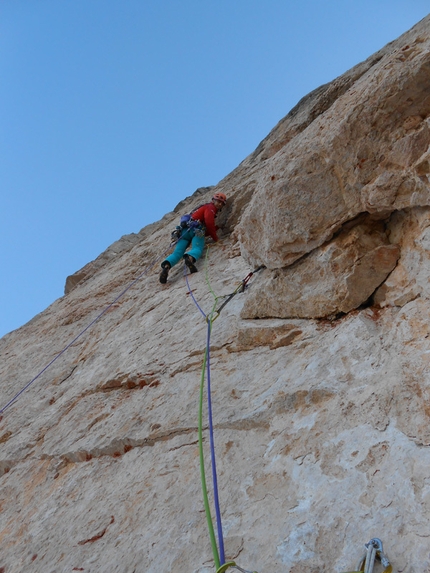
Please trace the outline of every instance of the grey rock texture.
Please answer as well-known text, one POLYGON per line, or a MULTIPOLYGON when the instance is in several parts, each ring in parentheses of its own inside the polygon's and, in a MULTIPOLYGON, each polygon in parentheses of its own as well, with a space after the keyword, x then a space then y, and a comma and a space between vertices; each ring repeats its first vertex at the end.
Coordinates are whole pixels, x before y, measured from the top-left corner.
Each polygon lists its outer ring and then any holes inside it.
MULTIPOLYGON (((35 572, 152 573, 175 571, 206 573, 215 571, 202 502, 197 441, 198 394, 207 327, 204 319, 194 305, 180 265, 172 270, 165 286, 158 284, 159 267, 178 217, 221 190, 230 198, 218 221, 223 228, 222 241, 209 247, 208 257, 198 263, 200 272, 189 276, 191 292, 205 313, 224 299, 258 263, 268 268, 255 274, 244 293, 236 294, 214 322, 211 341, 212 388, 219 489, 227 557, 246 569, 260 572, 325 573, 352 571, 362 555, 365 541, 380 536, 396 573, 430 572, 430 287, 430 195, 429 191, 430 21, 429 17, 348 73, 304 98, 275 128, 257 149, 216 187, 199 189, 160 221, 122 239, 67 280, 66 294, 26 325, 0 339, 0 392, 1 408, 53 360, 52 364, 5 412, 0 423, 0 572, 7 573, 35 572)), ((208 431, 205 417, 204 444, 209 475, 208 431)))

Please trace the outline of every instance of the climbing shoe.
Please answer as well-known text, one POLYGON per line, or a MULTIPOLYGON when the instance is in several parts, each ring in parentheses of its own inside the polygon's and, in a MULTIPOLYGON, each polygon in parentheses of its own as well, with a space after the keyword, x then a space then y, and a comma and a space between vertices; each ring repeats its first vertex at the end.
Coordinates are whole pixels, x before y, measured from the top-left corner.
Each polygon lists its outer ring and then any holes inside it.
POLYGON ((170 263, 167 261, 165 261, 161 264, 162 270, 159 276, 159 281, 160 283, 165 284, 167 281, 168 274, 171 267, 170 263))
POLYGON ((185 263, 188 268, 190 272, 190 273, 194 273, 198 272, 198 270, 194 264, 196 262, 194 258, 190 255, 186 254, 183 256, 185 263))

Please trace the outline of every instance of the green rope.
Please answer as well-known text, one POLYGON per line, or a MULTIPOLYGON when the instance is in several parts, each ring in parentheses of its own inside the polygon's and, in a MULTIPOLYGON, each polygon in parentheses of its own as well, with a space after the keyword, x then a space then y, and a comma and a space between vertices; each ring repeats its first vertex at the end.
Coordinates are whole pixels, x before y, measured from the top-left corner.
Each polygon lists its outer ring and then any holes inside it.
POLYGON ((207 320, 212 324, 217 317, 216 311, 216 307, 218 302, 219 297, 217 296, 212 288, 209 278, 208 260, 209 256, 209 245, 207 248, 205 259, 205 279, 209 289, 214 299, 214 304, 210 312, 207 316, 207 320))
POLYGON ((217 569, 220 567, 220 562, 211 513, 209 503, 207 487, 204 464, 203 439, 203 400, 205 376, 208 349, 206 349, 203 362, 202 368, 200 388, 199 413, 198 428, 198 439, 199 445, 200 465, 201 479, 204 505, 212 549, 215 565, 217 569))
POLYGON ((214 292, 210 283, 209 279, 208 270, 209 246, 208 246, 206 251, 205 262, 205 277, 209 290, 213 296, 214 300, 215 300, 215 304, 210 314, 211 317, 214 311, 215 311, 215 307, 218 300, 218 298, 214 292))
POLYGON ((216 573, 225 573, 226 570, 231 567, 236 567, 236 563, 233 561, 229 561, 231 562, 227 562, 224 564, 218 569, 217 569, 216 573))
MULTIPOLYGON (((203 400, 205 376, 206 367, 208 358, 209 348, 206 346, 202 367, 200 390, 199 412, 198 433, 201 479, 204 504, 209 533, 216 570, 216 573, 224 573, 228 568, 233 567, 244 573, 257 573, 255 572, 249 572, 238 567, 234 561, 230 561, 221 565, 219 555, 209 503, 206 479, 204 465, 203 438, 203 400)), ((208 323, 209 333, 210 334, 214 320, 218 317, 219 313, 217 313, 216 309, 218 302, 218 298, 212 288, 209 278, 208 268, 209 246, 206 251, 205 262, 205 278, 209 289, 214 299, 214 303, 210 312, 205 316, 208 323)), ((242 286, 242 284, 236 289, 235 293, 239 291, 242 286)))
MULTIPOLYGON (((206 348, 202 366, 200 388, 199 409, 198 432, 198 436, 200 463, 200 467, 201 479, 203 498, 207 522, 215 566, 217 570, 220 568, 220 560, 213 524, 209 502, 207 486, 204 463, 203 438, 203 402, 205 375, 208 353, 209 348, 206 348)), ((207 265, 209 249, 207 249, 205 258, 206 280, 209 286, 209 288, 215 299, 212 309, 207 316, 207 320, 209 323, 209 329, 212 329, 212 317, 216 307, 217 299, 210 285, 208 277, 208 263, 207 265)))

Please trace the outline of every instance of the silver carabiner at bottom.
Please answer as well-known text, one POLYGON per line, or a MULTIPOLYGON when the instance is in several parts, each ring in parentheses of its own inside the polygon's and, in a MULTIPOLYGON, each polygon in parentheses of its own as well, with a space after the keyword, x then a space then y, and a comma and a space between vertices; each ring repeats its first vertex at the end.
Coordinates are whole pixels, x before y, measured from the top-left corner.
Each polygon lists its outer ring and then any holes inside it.
POLYGON ((367 549, 366 553, 361 560, 358 567, 358 571, 363 571, 363 573, 373 573, 375 562, 377 557, 379 558, 386 571, 391 571, 390 563, 383 551, 383 546, 382 541, 378 538, 372 538, 365 546, 367 549))

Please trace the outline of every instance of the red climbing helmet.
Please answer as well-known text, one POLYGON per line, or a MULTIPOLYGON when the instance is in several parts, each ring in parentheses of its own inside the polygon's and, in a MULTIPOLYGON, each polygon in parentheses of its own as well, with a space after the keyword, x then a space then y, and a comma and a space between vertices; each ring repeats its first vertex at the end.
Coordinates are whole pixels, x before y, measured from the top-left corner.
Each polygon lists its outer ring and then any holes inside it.
POLYGON ((213 197, 212 196, 212 200, 217 200, 221 202, 225 205, 227 200, 227 198, 225 194, 223 193, 215 193, 213 197))

